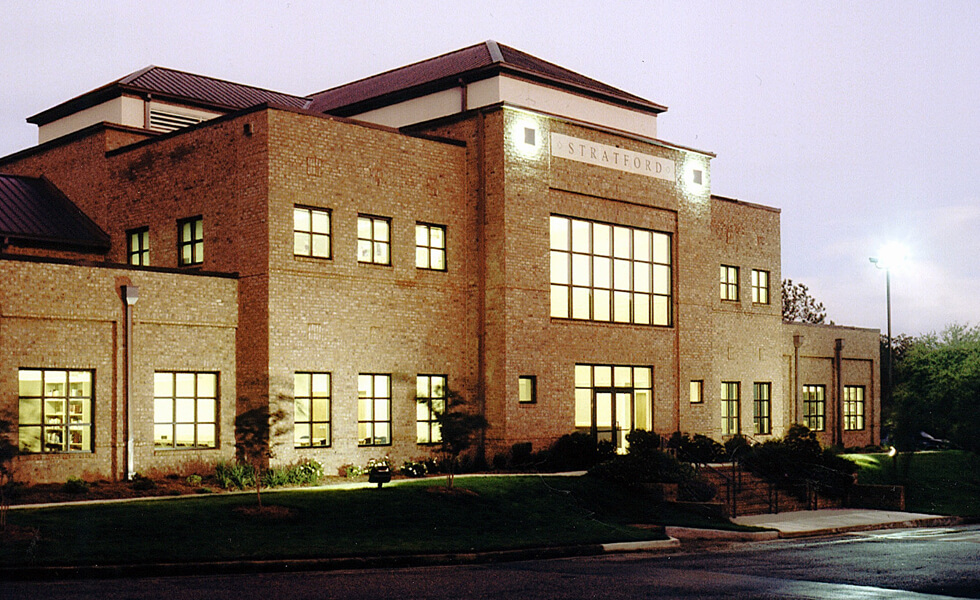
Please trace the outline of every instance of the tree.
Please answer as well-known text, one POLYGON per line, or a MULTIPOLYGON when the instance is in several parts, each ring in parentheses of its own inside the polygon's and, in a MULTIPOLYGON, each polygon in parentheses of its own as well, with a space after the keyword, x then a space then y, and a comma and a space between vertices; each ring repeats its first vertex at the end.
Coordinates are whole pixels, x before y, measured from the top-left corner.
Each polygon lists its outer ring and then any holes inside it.
POLYGON ((274 456, 274 449, 277 444, 276 439, 285 432, 285 428, 277 427, 286 416, 281 408, 271 413, 268 406, 261 406, 239 414, 235 420, 235 424, 238 450, 240 461, 252 467, 254 483, 256 489, 258 506, 262 508, 261 493, 261 484, 264 471, 267 467, 269 459, 274 456))
MULTIPOLYGON (((447 481, 447 489, 453 489, 454 477, 460 455, 476 441, 477 435, 490 425, 482 414, 470 412, 466 410, 467 401, 458 391, 447 389, 443 410, 437 411, 433 408, 434 418, 438 425, 441 435, 439 450, 447 459, 449 470, 447 481)), ((419 397, 419 403, 428 402, 429 398, 419 397)))
POLYGON ((976 452, 980 451, 980 327, 955 324, 946 327, 942 332, 925 334, 916 338, 896 363, 896 383, 892 405, 887 416, 894 445, 901 451, 914 450, 923 440, 922 431, 936 438, 948 440, 961 447, 976 452))
POLYGON ((782 284, 782 317, 784 321, 817 324, 825 323, 826 311, 824 305, 813 298, 809 293, 808 287, 801 283, 795 283, 790 279, 783 279, 782 284))

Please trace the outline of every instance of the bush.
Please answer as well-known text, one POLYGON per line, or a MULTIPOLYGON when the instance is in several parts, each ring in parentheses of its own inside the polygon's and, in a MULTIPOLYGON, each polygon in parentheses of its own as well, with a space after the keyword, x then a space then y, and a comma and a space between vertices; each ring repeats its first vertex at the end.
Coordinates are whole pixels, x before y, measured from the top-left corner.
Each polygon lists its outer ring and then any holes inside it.
POLYGON ((597 444, 589 434, 581 433, 572 433, 560 437, 543 456, 543 470, 554 472, 561 471, 567 471, 586 470, 613 457, 614 453, 611 445, 604 443, 597 444))
POLYGON ((228 489, 235 488, 243 490, 249 488, 254 487, 255 477, 255 470, 252 465, 235 462, 234 463, 220 462, 215 466, 215 476, 218 482, 223 488, 228 489))
POLYGON ((685 433, 675 432, 669 440, 666 447, 675 451, 679 460, 696 464, 704 464, 723 461, 728 457, 724 447, 714 440, 701 434, 695 434, 693 437, 685 433))
POLYGON ((635 452, 624 455, 618 455, 609 460, 595 466, 588 471, 590 475, 633 488, 640 487, 646 483, 678 483, 694 478, 694 469, 689 465, 682 463, 665 452, 658 450, 650 450, 642 453, 635 452))
POLYGON ((69 477, 66 481, 63 487, 64 491, 70 494, 75 495, 85 493, 89 491, 89 483, 78 477, 69 477))
POLYGON ((202 482, 202 476, 195 474, 187 476, 186 483, 190 486, 197 487, 201 486, 202 482))
POLYGON ((751 445, 746 437, 741 434, 736 434, 725 441, 723 445, 726 456, 728 460, 738 460, 747 450, 751 445))
POLYGON ((406 476, 415 478, 424 477, 427 473, 425 462, 408 460, 403 463, 400 472, 406 476))
POLYGON ((270 468, 263 473, 261 482, 264 487, 277 487, 307 485, 318 485, 323 475, 323 466, 315 460, 307 460, 289 466, 270 468))
POLYGON ((854 463, 839 456, 830 449, 822 449, 814 433, 804 426, 796 424, 791 427, 784 438, 770 440, 752 447, 742 459, 743 466, 768 481, 785 487, 806 484, 814 485, 822 494, 833 497, 843 497, 853 483, 853 476, 858 468, 854 463))
POLYGON ((661 441, 659 434, 640 429, 629 432, 626 437, 628 444, 628 451, 631 453, 644 453, 660 449, 661 441))
POLYGON ((524 466, 530 463, 533 455, 533 446, 531 442, 520 442, 512 445, 510 459, 511 465, 517 467, 524 466))
POLYGON ((156 487, 156 483, 151 479, 138 473, 133 476, 131 483, 132 489, 142 491, 153 489, 156 487))

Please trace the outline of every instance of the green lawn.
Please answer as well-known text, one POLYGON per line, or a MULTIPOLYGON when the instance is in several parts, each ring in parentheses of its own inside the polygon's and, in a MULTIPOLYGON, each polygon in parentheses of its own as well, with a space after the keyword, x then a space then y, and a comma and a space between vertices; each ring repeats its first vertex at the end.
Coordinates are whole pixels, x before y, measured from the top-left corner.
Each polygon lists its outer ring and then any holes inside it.
POLYGON ((884 454, 858 454, 845 456, 859 464, 858 481, 863 484, 892 485, 906 485, 906 509, 911 512, 953 515, 968 517, 980 517, 980 456, 962 451, 939 451, 897 455, 894 459, 884 454))
POLYGON ((448 495, 428 490, 442 481, 413 481, 379 489, 339 490, 323 489, 264 492, 263 504, 289 507, 294 515, 277 520, 243 516, 234 508, 255 505, 255 495, 228 495, 10 511, 10 522, 20 533, 29 526, 39 529, 39 538, 6 540, 0 547, 2 565, 66 565, 209 561, 243 559, 302 558, 481 551, 654 539, 657 533, 629 527, 629 523, 673 523, 711 525, 706 519, 649 503, 631 492, 588 477, 523 477, 457 478, 456 487, 474 491, 473 495, 448 495))

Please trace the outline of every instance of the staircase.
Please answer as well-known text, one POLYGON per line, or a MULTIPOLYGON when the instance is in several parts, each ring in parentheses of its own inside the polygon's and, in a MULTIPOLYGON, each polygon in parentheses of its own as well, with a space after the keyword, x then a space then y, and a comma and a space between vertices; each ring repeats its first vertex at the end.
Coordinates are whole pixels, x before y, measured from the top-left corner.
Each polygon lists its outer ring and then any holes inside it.
MULTIPOLYGON (((705 465, 699 469, 699 474, 713 484, 717 490, 717 499, 725 503, 730 517, 807 510, 813 510, 819 508, 840 508, 842 502, 822 497, 815 493, 803 493, 809 502, 800 499, 797 495, 776 487, 737 465, 733 467, 731 463, 705 465)), ((807 492, 802 487, 800 492, 807 492)))

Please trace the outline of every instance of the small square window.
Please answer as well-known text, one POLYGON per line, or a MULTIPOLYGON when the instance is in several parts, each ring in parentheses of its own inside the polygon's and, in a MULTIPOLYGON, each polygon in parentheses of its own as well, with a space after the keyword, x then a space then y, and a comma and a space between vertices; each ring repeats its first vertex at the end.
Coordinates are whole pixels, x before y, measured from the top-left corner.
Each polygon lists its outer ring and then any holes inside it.
POLYGON ((446 271, 446 227, 422 223, 416 223, 416 267, 420 269, 446 271))
POLYGON ((295 206, 293 215, 294 225, 294 255, 321 258, 331 258, 331 215, 330 210, 295 206))
POLYGON ((690 383, 690 403, 703 403, 703 388, 704 384, 703 380, 691 380, 690 383))
POLYGON ((703 172, 699 169, 695 169, 693 172, 693 183, 697 185, 701 185, 703 180, 703 172))
POLYGON ((739 301, 739 270, 737 266, 720 265, 720 299, 728 301, 739 301))
POLYGON ((204 250, 203 245, 203 217, 200 216, 178 221, 178 263, 181 266, 196 265, 203 263, 204 250))
POLYGON ((519 395, 518 399, 520 403, 536 403, 536 376, 519 376, 519 395))
POLYGON ((528 127, 524 127, 524 143, 532 146, 536 145, 536 132, 534 128, 528 127))
POLYGON ((132 230, 127 232, 127 263, 131 265, 140 266, 149 266, 149 229, 146 227, 132 230))
POLYGON ((358 220, 358 243, 357 252, 358 262, 382 265, 391 265, 390 247, 391 239, 391 221, 387 218, 363 215, 359 215, 358 220))

